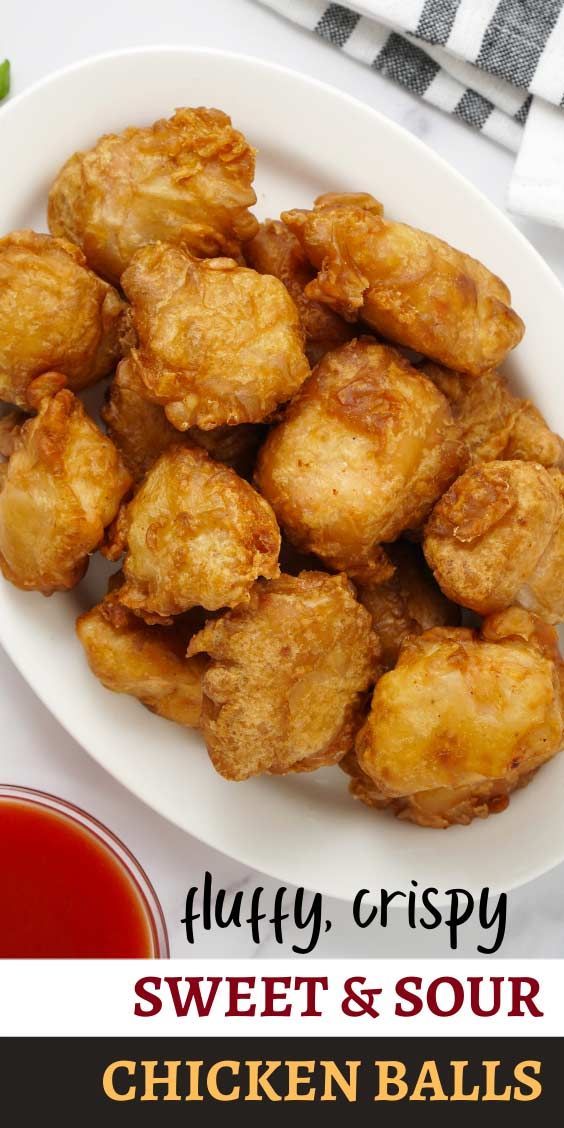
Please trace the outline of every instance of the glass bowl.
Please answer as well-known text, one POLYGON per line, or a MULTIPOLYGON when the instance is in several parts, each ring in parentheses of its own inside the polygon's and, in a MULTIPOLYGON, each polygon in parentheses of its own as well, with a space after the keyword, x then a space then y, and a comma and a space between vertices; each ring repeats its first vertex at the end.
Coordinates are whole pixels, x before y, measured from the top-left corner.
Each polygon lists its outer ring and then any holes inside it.
MULTIPOLYGON (((135 915, 137 931, 141 928, 141 918, 146 930, 148 951, 138 958, 167 958, 169 954, 168 936, 162 909, 152 884, 140 864, 127 847, 105 826, 90 814, 68 801, 41 791, 21 786, 0 784, 0 821, 4 801, 10 802, 10 808, 32 806, 59 818, 67 825, 68 829, 80 834, 80 839, 84 844, 94 872, 102 874, 98 885, 103 894, 104 881, 114 883, 113 895, 119 892, 119 885, 126 886, 130 902, 132 921, 135 915), (100 866, 103 859, 107 865, 105 879, 100 866)), ((34 864, 38 883, 41 879, 42 857, 32 857, 30 852, 30 860, 34 864)), ((86 914, 88 907, 88 888, 84 893, 86 914)), ((48 828, 40 825, 39 836, 48 828)), ((72 958, 72 954, 64 950, 61 954, 72 958)), ((96 952, 88 953, 88 958, 96 958, 96 952)), ((69 839, 65 848, 70 856, 69 839)), ((19 952, 15 951, 12 956, 17 958, 19 952)))

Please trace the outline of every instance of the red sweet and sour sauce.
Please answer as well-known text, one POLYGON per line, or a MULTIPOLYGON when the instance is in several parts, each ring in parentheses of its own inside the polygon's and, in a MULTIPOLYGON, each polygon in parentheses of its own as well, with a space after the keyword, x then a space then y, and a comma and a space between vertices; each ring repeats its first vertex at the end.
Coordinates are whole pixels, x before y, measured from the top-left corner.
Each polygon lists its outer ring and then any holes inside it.
POLYGON ((148 906, 122 861, 102 839, 71 817, 34 801, 0 796, 0 958, 101 958, 150 957, 156 954, 152 924, 148 906))

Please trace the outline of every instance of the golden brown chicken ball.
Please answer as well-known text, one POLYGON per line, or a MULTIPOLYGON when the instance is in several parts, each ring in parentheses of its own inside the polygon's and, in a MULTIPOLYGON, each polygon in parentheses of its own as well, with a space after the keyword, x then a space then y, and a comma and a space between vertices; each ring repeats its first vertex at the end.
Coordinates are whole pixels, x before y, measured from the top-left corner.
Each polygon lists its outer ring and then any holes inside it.
POLYGON ((199 447, 175 446, 166 451, 151 468, 131 502, 124 506, 112 531, 110 544, 103 550, 112 559, 116 559, 125 551, 124 571, 125 581, 119 593, 121 603, 151 623, 180 614, 198 605, 212 611, 248 601, 250 588, 259 576, 270 578, 278 575, 280 536, 275 517, 268 503, 230 468, 214 461, 199 447))
POLYGON ((392 572, 378 544, 396 539, 404 530, 418 527, 458 471, 459 446, 448 403, 442 394, 395 350, 362 337, 326 355, 288 409, 281 423, 270 433, 259 454, 255 476, 258 487, 271 504, 287 536, 302 551, 314 553, 335 569, 344 571, 362 582, 387 580, 392 572))
POLYGON ((319 196, 312 211, 296 210, 283 213, 282 218, 301 245, 318 275, 306 288, 306 297, 325 303, 352 323, 361 319, 391 341, 407 346, 453 369, 477 375, 499 365, 510 350, 520 343, 525 325, 510 306, 511 297, 507 286, 479 262, 431 234, 383 218, 378 201, 346 195, 319 196))
POLYGON ((242 243, 253 237, 259 224, 247 209, 257 201, 252 185, 255 168, 255 152, 224 112, 203 108, 181 108, 170 118, 142 128, 129 127, 121 133, 102 136, 91 150, 75 153, 64 165, 50 190, 48 212, 49 228, 54 235, 65 236, 81 247, 93 269, 116 284, 137 249, 157 240, 186 246, 197 256, 238 255, 242 243))
POLYGON ((316 273, 297 239, 281 221, 268 220, 261 224, 258 233, 244 248, 246 263, 260 273, 272 275, 283 282, 296 305, 305 333, 305 350, 310 363, 314 366, 329 351, 351 339, 355 334, 353 327, 326 305, 305 297, 305 288, 315 277, 316 273))
POLYGON ((283 576, 268 583, 257 582, 252 591, 250 602, 211 622, 190 643, 188 655, 207 654, 211 662, 203 678, 202 731, 215 769, 227 779, 241 780, 265 772, 282 774, 293 771, 309 771, 338 761, 351 747, 362 716, 367 692, 377 675, 378 642, 371 629, 370 615, 355 601, 353 589, 345 577, 307 571, 297 577, 283 576))
POLYGON ((388 669, 395 665, 401 646, 408 636, 417 635, 436 626, 458 625, 460 621, 460 608, 448 600, 437 585, 418 545, 402 541, 386 547, 386 553, 395 569, 393 576, 385 582, 362 585, 358 588, 359 599, 371 614, 374 628, 380 641, 382 654, 382 664, 388 669))
POLYGON ((560 470, 547 470, 538 464, 518 461, 493 461, 471 467, 452 486, 437 504, 426 526, 424 540, 425 555, 443 592, 452 600, 483 615, 506 608, 514 603, 533 611, 552 623, 564 619, 564 476, 560 470))
POLYGON ((86 571, 89 555, 101 544, 105 529, 113 520, 131 481, 115 447, 86 414, 82 405, 69 389, 63 389, 36 402, 39 414, 22 425, 0 481, 0 568, 5 578, 22 589, 39 591, 46 595, 73 587, 86 571))
POLYGON ((259 425, 245 424, 230 427, 225 426, 209 431, 192 428, 185 432, 179 432, 168 420, 161 406, 146 399, 143 384, 138 373, 138 366, 134 357, 127 357, 120 364, 108 391, 107 399, 101 413, 108 428, 108 433, 119 450, 128 469, 136 480, 142 478, 160 455, 171 446, 184 442, 201 446, 216 460, 228 464, 244 477, 251 475, 258 447, 263 436, 263 429, 259 425))
POLYGON ((78 390, 108 374, 131 343, 128 311, 126 305, 115 290, 86 267, 86 260, 79 249, 66 241, 23 229, 0 239, 0 399, 26 408, 26 391, 31 381, 40 374, 55 368, 66 376, 69 389, 78 390))
POLYGON ((510 792, 528 782, 535 770, 561 750, 564 734, 562 666, 554 630, 523 609, 513 608, 485 620, 481 633, 463 628, 436 628, 404 642, 396 668, 383 676, 376 685, 370 715, 356 741, 356 758, 348 757, 345 767, 353 776, 352 793, 369 805, 392 808, 397 815, 425 826, 443 828, 505 809, 510 792))
MULTIPOLYGON (((125 464, 135 480, 141 479, 162 453, 172 445, 182 442, 183 437, 168 421, 161 406, 146 399, 142 382, 138 374, 134 357, 130 355, 120 363, 106 395, 106 401, 100 412, 107 427, 110 437, 120 452, 125 464)), ((190 435, 187 431, 187 441, 190 435)))
POLYGON ((462 439, 466 447, 468 464, 487 461, 516 459, 537 462, 547 467, 564 465, 564 443, 561 437, 551 431, 538 409, 530 401, 515 396, 510 390, 504 377, 496 371, 486 372, 478 378, 468 377, 429 362, 421 366, 421 371, 434 382, 447 398, 460 429, 462 439))
POLYGON ((297 309, 281 281, 237 265, 232 259, 197 260, 185 250, 156 243, 138 252, 123 276, 122 285, 132 304, 134 325, 139 339, 139 349, 132 354, 148 398, 164 406, 169 421, 181 432, 195 426, 208 430, 219 426, 258 422, 268 417, 278 405, 290 399, 309 374, 309 366, 303 351, 303 333, 297 309))
POLYGON ((189 727, 198 727, 202 697, 201 680, 207 663, 203 656, 186 659, 186 650, 191 632, 182 621, 168 627, 148 626, 119 602, 119 589, 111 592, 96 606, 77 620, 76 629, 92 671, 105 687, 115 692, 128 694, 137 698, 152 711, 163 717, 189 727))

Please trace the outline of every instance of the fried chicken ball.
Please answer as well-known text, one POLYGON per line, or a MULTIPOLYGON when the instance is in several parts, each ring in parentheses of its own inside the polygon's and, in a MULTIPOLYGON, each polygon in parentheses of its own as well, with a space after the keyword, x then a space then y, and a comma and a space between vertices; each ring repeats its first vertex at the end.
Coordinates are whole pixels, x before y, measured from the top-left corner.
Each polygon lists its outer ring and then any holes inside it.
POLYGON ((483 615, 506 608, 514 603, 531 610, 550 622, 560 622, 564 617, 564 476, 560 470, 547 470, 538 464, 518 461, 494 461, 471 467, 452 486, 437 504, 426 526, 424 540, 425 556, 442 590, 450 599, 483 615))
POLYGON ((121 501, 132 482, 114 446, 87 415, 81 403, 69 389, 62 389, 35 402, 39 412, 19 429, 9 461, 4 466, 0 484, 0 568, 5 578, 21 589, 39 591, 46 595, 73 587, 86 572, 89 555, 101 544, 105 529, 115 518, 121 501))
POLYGON ((423 826, 443 828, 505 809, 510 792, 528 782, 535 771, 561 749, 564 736, 564 708, 562 666, 554 630, 526 611, 515 607, 486 619, 480 632, 462 628, 436 628, 404 642, 396 668, 383 676, 376 685, 370 715, 356 741, 356 758, 348 757, 345 769, 353 775, 352 793, 370 806, 391 807, 397 815, 423 826))
POLYGON ((307 285, 314 280, 316 274, 297 239, 281 221, 268 220, 261 224, 258 233, 244 248, 246 263, 260 273, 271 275, 283 282, 296 305, 305 333, 305 352, 312 366, 317 364, 327 352, 350 340, 355 335, 353 327, 326 305, 308 298, 304 292, 307 285))
POLYGON ((511 297, 506 285, 481 263, 430 234, 383 218, 378 201, 368 202, 346 195, 319 196, 312 211, 295 210, 284 213, 281 218, 298 240, 318 275, 306 288, 306 297, 326 304, 351 322, 361 319, 391 341, 407 346, 453 369, 476 376, 501 364, 507 353, 519 343, 524 333, 524 324, 510 305, 511 297))
POLYGON ((241 244, 254 236, 259 225, 248 209, 257 201, 252 185, 255 169, 255 152, 242 134, 233 128, 229 117, 215 108, 178 109, 172 117, 143 128, 130 127, 119 134, 104 135, 90 151, 75 153, 63 166, 50 191, 48 209, 49 230, 55 235, 67 237, 81 247, 93 269, 116 284, 136 251, 147 244, 158 241, 184 245, 197 256, 239 255, 241 244))
POLYGON ((27 387, 35 377, 54 368, 66 376, 69 389, 79 390, 108 374, 131 342, 127 307, 116 291, 87 268, 85 258, 79 249, 66 241, 23 229, 0 239, 0 399, 25 408, 27 387))
POLYGON ((303 351, 303 332, 297 310, 284 285, 279 280, 239 266, 231 259, 198 260, 182 249, 156 243, 137 253, 122 278, 123 289, 132 303, 134 324, 139 338, 139 349, 132 354, 148 399, 163 405, 168 419, 180 432, 194 426, 207 430, 226 424, 254 423, 266 419, 278 405, 290 399, 309 374, 309 366, 303 351))
POLYGON ((461 437, 466 447, 468 464, 487 461, 516 459, 537 462, 547 467, 562 467, 564 463, 564 443, 561 437, 551 431, 538 409, 530 401, 515 396, 510 390, 504 377, 498 372, 490 371, 477 378, 468 377, 429 362, 420 369, 441 390, 448 400, 461 432, 461 437))
POLYGON ((302 551, 314 553, 330 566, 364 583, 389 579, 392 570, 378 544, 396 539, 404 530, 418 527, 459 470, 459 443, 446 398, 395 350, 362 337, 326 355, 288 409, 281 423, 270 433, 258 456, 255 478, 260 491, 268 499, 289 539, 302 551))
POLYGON ((202 731, 215 769, 227 779, 240 780, 265 772, 284 774, 291 771, 309 771, 338 761, 350 748, 362 718, 366 692, 376 679, 378 646, 367 611, 358 604, 346 576, 330 576, 312 571, 255 584, 249 602, 209 624, 189 642, 188 655, 208 654, 211 662, 203 677, 202 731))
POLYGON ((76 629, 92 671, 105 687, 115 692, 128 694, 137 698, 150 710, 163 717, 189 727, 198 727, 202 701, 201 679, 206 666, 205 657, 186 658, 186 649, 191 632, 182 621, 168 627, 148 626, 119 602, 119 588, 106 595, 102 602, 77 619, 76 629))
POLYGON ((198 605, 212 611, 248 601, 250 588, 259 576, 270 578, 279 575, 278 560, 280 536, 275 517, 268 503, 230 468, 215 462, 199 447, 176 446, 168 449, 151 468, 131 502, 123 507, 104 552, 111 559, 116 559, 126 550, 124 569, 125 582, 119 593, 119 602, 150 622, 160 622, 198 605))
POLYGON ((460 621, 460 609, 445 597, 435 582, 419 546, 405 541, 399 541, 387 547, 386 552, 395 569, 393 576, 385 582, 359 586, 359 599, 371 614, 374 629, 380 640, 383 664, 387 669, 395 666, 402 643, 411 635, 417 635, 436 626, 458 625, 460 621))
POLYGON ((136 480, 141 479, 160 455, 171 446, 184 442, 201 446, 215 459, 233 467, 243 477, 250 476, 262 435, 261 426, 250 424, 229 427, 225 426, 209 431, 192 428, 185 432, 179 432, 168 420, 161 406, 146 399, 143 384, 139 376, 137 362, 131 357, 127 357, 120 364, 108 392, 107 400, 101 412, 110 436, 120 452, 129 471, 136 480))

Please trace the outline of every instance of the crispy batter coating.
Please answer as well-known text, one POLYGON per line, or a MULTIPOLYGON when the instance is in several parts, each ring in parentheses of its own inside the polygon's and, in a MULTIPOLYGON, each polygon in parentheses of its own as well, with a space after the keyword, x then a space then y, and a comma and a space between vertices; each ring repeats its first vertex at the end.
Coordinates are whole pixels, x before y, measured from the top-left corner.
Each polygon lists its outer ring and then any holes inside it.
POLYGON ((104 552, 114 560, 126 549, 124 565, 125 582, 119 593, 121 603, 150 622, 157 622, 198 606, 213 610, 248 601, 250 588, 259 576, 270 578, 279 575, 278 560, 280 536, 275 517, 268 503, 230 468, 214 461, 200 447, 176 446, 168 449, 151 468, 131 502, 123 507, 113 530, 113 539, 104 552))
POLYGON ((504 377, 496 371, 487 372, 477 379, 444 368, 430 362, 423 365, 421 369, 446 396, 459 426, 467 451, 467 463, 517 459, 536 462, 548 467, 562 467, 564 463, 564 443, 561 437, 551 431, 541 414, 531 401, 517 397, 510 390, 504 377))
POLYGON ((355 335, 353 327, 328 306, 308 298, 304 292, 307 285, 315 279, 316 274, 298 240, 283 222, 276 220, 268 220, 261 224, 258 233, 244 248, 246 263, 260 273, 272 275, 283 282, 296 305, 305 333, 305 352, 311 364, 316 365, 327 352, 350 340, 355 335))
POLYGON ((513 608, 486 620, 480 633, 462 628, 436 628, 404 642, 396 668, 383 676, 376 687, 370 715, 356 742, 357 759, 349 757, 344 767, 353 777, 351 792, 370 806, 390 807, 401 817, 429 827, 443 828, 505 809, 511 791, 527 783, 537 768, 561 750, 564 734, 562 666, 554 630, 524 610, 513 608))
POLYGON ((504 283, 479 262, 432 235, 406 225, 384 219, 377 204, 359 203, 357 196, 319 196, 312 211, 296 210, 283 213, 282 219, 296 237, 319 275, 306 289, 306 297, 323 302, 350 321, 363 320, 388 339, 411 348, 451 368, 475 375, 500 365, 508 352, 520 342, 525 328, 522 321, 510 307, 511 295, 504 283))
POLYGON ((215 459, 233 467, 243 478, 251 475, 263 428, 258 425, 225 426, 209 431, 192 428, 185 432, 179 432, 168 420, 161 406, 146 399, 143 384, 138 373, 138 365, 133 357, 127 357, 120 364, 109 389, 106 403, 101 411, 111 438, 119 450, 128 469, 136 480, 141 479, 160 455, 171 446, 184 442, 201 446, 215 459))
POLYGON ((5 578, 22 589, 40 591, 46 595, 73 587, 86 572, 89 555, 101 544, 105 528, 114 520, 121 501, 132 482, 112 442, 100 432, 71 391, 63 388, 53 395, 45 396, 38 405, 38 415, 24 424, 16 437, 14 448, 0 480, 0 568, 5 578))
POLYGON ((229 117, 219 110, 202 108, 177 110, 170 119, 158 121, 149 127, 125 129, 122 133, 102 136, 92 150, 75 153, 62 168, 50 191, 48 210, 49 228, 54 235, 65 236, 80 246, 94 270, 111 281, 117 282, 136 251, 149 243, 159 241, 185 245, 197 256, 239 255, 241 244, 254 236, 259 224, 247 209, 257 201, 252 185, 255 168, 255 152, 242 134, 233 128, 229 117))
POLYGON ((558 469, 548 470, 538 464, 518 461, 493 461, 471 467, 451 487, 435 507, 425 529, 424 548, 426 557, 442 590, 449 598, 483 615, 506 608, 514 603, 533 611, 552 623, 564 619, 564 475, 558 469))
POLYGON ((7 412, 0 416, 0 458, 8 459, 14 451, 17 438, 24 423, 28 417, 24 412, 16 410, 7 412))
POLYGON ((271 504, 289 539, 302 551, 313 552, 334 569, 344 571, 362 582, 387 580, 392 572, 378 544, 396 539, 404 530, 418 527, 459 470, 459 445, 448 402, 439 391, 395 350, 362 337, 326 355, 290 406, 282 422, 270 433, 259 454, 255 476, 258 487, 271 504))
POLYGON ((338 761, 350 748, 363 715, 366 692, 376 679, 378 646, 367 612, 356 601, 347 577, 306 571, 297 577, 283 576, 268 583, 256 583, 249 603, 206 625, 203 631, 191 640, 188 655, 208 654, 210 665, 204 676, 201 725, 212 762, 219 773, 228 779, 241 780, 265 772, 284 774, 291 771, 309 771, 338 761))
POLYGON ((168 419, 180 432, 194 426, 207 430, 223 425, 259 422, 270 415, 278 405, 290 399, 309 374, 309 366, 303 351, 303 332, 297 310, 284 285, 279 280, 238 265, 231 259, 198 260, 182 249, 156 243, 138 252, 121 279, 124 290, 132 303, 133 319, 139 340, 139 350, 132 352, 148 398, 164 406, 168 419))
POLYGON ((382 663, 387 669, 395 666, 402 643, 411 635, 418 635, 432 627, 458 625, 460 621, 460 608, 448 600, 440 590, 425 562, 421 549, 416 545, 403 540, 387 547, 387 553, 395 569, 393 576, 385 582, 359 586, 359 599, 371 614, 374 628, 379 638, 382 651, 382 663))
POLYGON ((163 717, 189 727, 198 727, 202 697, 201 681, 207 663, 204 657, 186 658, 186 650, 191 632, 181 620, 170 627, 148 626, 120 604, 118 589, 111 592, 96 606, 78 618, 76 629, 92 671, 105 687, 115 692, 128 694, 137 698, 152 711, 163 717))
POLYGON ((108 374, 131 342, 127 307, 114 289, 88 269, 82 252, 67 241, 24 229, 0 239, 0 399, 25 407, 27 387, 35 377, 54 368, 66 375, 69 388, 77 391, 108 374))

